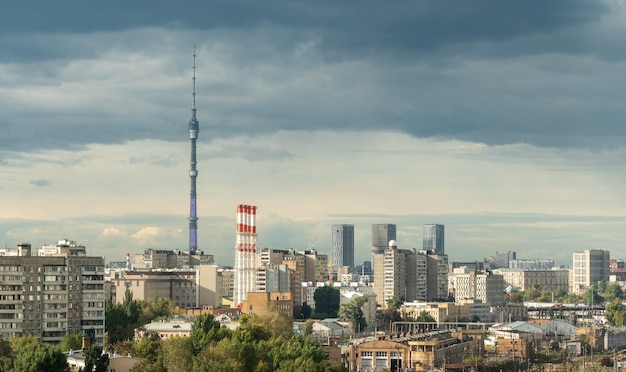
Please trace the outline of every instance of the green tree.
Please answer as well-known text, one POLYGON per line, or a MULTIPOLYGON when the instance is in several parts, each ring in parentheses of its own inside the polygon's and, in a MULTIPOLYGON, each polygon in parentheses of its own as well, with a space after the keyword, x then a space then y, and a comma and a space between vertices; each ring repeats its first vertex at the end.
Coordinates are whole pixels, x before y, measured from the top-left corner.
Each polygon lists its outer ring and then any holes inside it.
POLYGON ((185 372, 192 371, 194 359, 193 348, 188 338, 174 337, 162 342, 163 360, 163 365, 168 372, 185 372))
POLYGON ((353 322, 355 332, 359 333, 364 330, 367 326, 367 322, 364 316, 363 309, 364 304, 368 301, 367 297, 363 296, 359 296, 352 299, 349 302, 342 304, 338 312, 338 315, 349 319, 353 322))
POLYGON ((337 312, 340 306, 340 292, 338 289, 328 286, 324 286, 316 289, 314 293, 315 305, 316 303, 314 317, 320 319, 329 317, 333 318, 337 316, 337 312))
POLYGON ((66 335, 62 340, 59 346, 61 351, 65 352, 71 350, 79 350, 82 348, 82 344, 83 332, 78 332, 80 333, 75 333, 66 335))
POLYGON ((230 336, 230 332, 226 327, 222 327, 220 323, 214 319, 213 315, 207 313, 197 316, 193 324, 192 325, 189 339, 196 355, 201 350, 210 344, 230 336))
POLYGON ((419 315, 415 320, 415 321, 422 322, 436 322, 436 320, 431 314, 424 310, 422 310, 419 315))
POLYGON ((102 347, 98 345, 92 345, 82 350, 85 358, 85 367, 84 371, 89 372, 107 372, 109 363, 109 359, 108 354, 102 354, 102 347))
POLYGON ((306 303, 308 302, 303 302, 301 313, 302 313, 301 316, 302 319, 307 319, 311 317, 312 313, 312 308, 306 303))
POLYGON ((293 336, 293 319, 287 314, 278 310, 273 310, 261 315, 253 315, 247 319, 247 324, 243 326, 244 328, 252 326, 253 327, 257 326, 264 328, 270 337, 279 338, 286 340, 293 336))
POLYGON ((388 299, 386 303, 387 307, 383 309, 377 311, 377 319, 380 319, 384 327, 390 327, 387 329, 391 329, 391 323, 395 321, 399 321, 403 319, 402 318, 398 310, 401 304, 395 297, 393 297, 388 299))
POLYGON ((538 285, 537 284, 533 284, 523 292, 523 296, 526 301, 533 301, 540 297, 541 293, 541 292, 538 285))
POLYGON ((10 371, 12 366, 13 360, 13 354, 14 356, 13 350, 9 341, 0 338, 0 371, 10 371))
POLYGON ((623 293, 620 286, 616 283, 612 283, 607 286, 605 291, 601 294, 606 302, 609 303, 615 300, 616 299, 623 299, 624 294, 623 293))
POLYGON ((313 332, 313 325, 315 322, 316 321, 312 319, 308 319, 305 321, 304 328, 304 334, 307 336, 311 336, 313 332))
POLYGON ((598 293, 598 291, 595 285, 587 289, 584 296, 584 300, 586 305, 590 306, 594 305, 598 305, 604 302, 604 300, 598 293))
POLYGON ((151 339, 148 337, 144 337, 134 343, 134 354, 136 357, 145 359, 152 364, 157 362, 161 353, 161 343, 160 339, 151 339))
POLYGON ((17 372, 34 372, 49 371, 62 372, 69 371, 69 367, 67 363, 67 358, 60 349, 51 345, 36 342, 26 342, 17 350, 14 358, 12 371, 17 372))
POLYGON ((620 299, 616 299, 606 306, 605 313, 605 317, 610 325, 614 326, 619 327, 626 325, 626 307, 622 303, 620 299))

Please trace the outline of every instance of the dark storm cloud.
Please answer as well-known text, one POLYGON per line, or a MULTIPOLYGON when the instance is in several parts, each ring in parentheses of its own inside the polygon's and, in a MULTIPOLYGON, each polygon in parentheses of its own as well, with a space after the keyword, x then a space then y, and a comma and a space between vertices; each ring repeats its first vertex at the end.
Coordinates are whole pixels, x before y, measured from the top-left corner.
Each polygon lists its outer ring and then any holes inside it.
MULTIPOLYGON (((301 32, 314 32, 322 36, 326 48, 340 54, 361 50, 374 53, 390 49, 406 50, 431 50, 446 44, 464 43, 479 40, 504 40, 526 34, 551 32, 567 26, 580 26, 596 19, 609 10, 600 2, 577 0, 507 2, 488 0, 467 2, 434 0, 386 2, 371 0, 352 2, 321 1, 309 2, 297 2, 282 0, 257 2, 248 0, 230 1, 190 1, 174 2, 167 0, 144 2, 113 1, 101 2, 67 1, 56 2, 42 1, 16 2, 4 8, 0 18, 0 33, 11 36, 27 33, 85 33, 115 31, 146 27, 159 27, 204 30, 226 29, 235 30, 253 30, 264 24, 284 30, 299 38, 301 32)), ((13 40, 12 48, 2 56, 24 56, 37 51, 28 50, 17 40, 13 40)), ((53 55, 57 46, 51 46, 42 53, 53 55)), ((61 45, 60 53, 67 53, 66 46, 61 45)))
MULTIPOLYGON (((42 86, 58 89, 83 71, 72 71, 73 60, 98 61, 105 54, 108 61, 137 51, 143 58, 138 64, 166 58, 156 52, 162 45, 176 46, 171 55, 182 51, 180 32, 198 39, 199 52, 211 56, 226 49, 220 63, 229 63, 241 81, 198 81, 201 130, 200 141, 246 134, 251 136, 285 130, 397 130, 419 137, 466 140, 490 144, 525 143, 542 146, 577 146, 599 148, 620 145, 626 135, 620 119, 625 116, 620 80, 626 71, 614 66, 614 76, 600 62, 621 59, 622 37, 603 38, 607 31, 589 30, 613 10, 600 1, 572 0, 511 2, 493 1, 417 1, 383 2, 370 0, 357 2, 229 1, 153 1, 148 3, 124 2, 42 1, 13 3, 0 12, 0 59, 23 80, 0 82, 3 86, 25 85, 24 91, 42 86), (544 55, 562 55, 593 59, 588 65, 572 68, 576 61, 554 58, 539 62, 526 59, 544 55), (294 57, 294 50, 310 42, 312 56, 294 57), (326 84, 314 79, 298 85, 296 81, 309 73, 330 80, 326 84), (272 91, 253 91, 259 85, 283 88, 272 91)), ((78 149, 88 143, 118 143, 139 139, 185 140, 190 93, 179 85, 158 85, 163 77, 153 77, 154 85, 135 83, 132 76, 109 83, 106 75, 116 76, 114 68, 94 77, 86 75, 96 91, 80 92, 62 107, 40 107, 36 98, 28 99, 28 107, 0 103, 1 149, 23 151, 53 148, 78 149)), ((164 68, 164 77, 186 76, 190 69, 179 60, 164 68)), ((76 89, 88 84, 78 76, 76 89)), ((282 157, 290 154, 272 153, 265 155, 282 157)))

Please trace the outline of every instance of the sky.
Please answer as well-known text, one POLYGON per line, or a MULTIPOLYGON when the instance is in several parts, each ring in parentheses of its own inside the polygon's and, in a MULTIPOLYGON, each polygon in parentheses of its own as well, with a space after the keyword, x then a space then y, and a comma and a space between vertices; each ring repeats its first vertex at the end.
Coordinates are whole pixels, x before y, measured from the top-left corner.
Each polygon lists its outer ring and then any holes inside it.
POLYGON ((612 258, 626 258, 625 140, 626 136, 626 8, 621 0, 487 1, 294 1, 270 0, 103 2, 33 0, 6 5, 0 15, 0 229, 6 248, 25 242, 37 247, 67 238, 87 247, 88 252, 114 262, 147 249, 187 249, 188 241, 190 145, 187 128, 191 116, 193 60, 195 46, 197 116, 200 123, 198 146, 198 246, 222 265, 233 265, 237 204, 257 205, 258 247, 308 249, 330 254, 332 224, 355 224, 355 262, 370 260, 371 224, 396 223, 399 249, 421 248, 422 224, 438 223, 446 225, 446 251, 451 261, 479 260, 500 251, 516 250, 518 258, 553 258, 557 264, 571 265, 573 251, 610 249, 612 258))

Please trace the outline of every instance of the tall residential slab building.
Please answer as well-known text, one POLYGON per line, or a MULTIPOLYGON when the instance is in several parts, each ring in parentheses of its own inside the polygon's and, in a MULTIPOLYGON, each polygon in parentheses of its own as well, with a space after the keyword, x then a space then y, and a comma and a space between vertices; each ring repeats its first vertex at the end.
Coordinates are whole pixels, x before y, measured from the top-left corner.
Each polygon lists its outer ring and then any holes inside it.
POLYGON ((94 337, 93 343, 104 345, 105 316, 104 257, 87 257, 85 248, 72 241, 62 240, 55 246, 44 246, 39 252, 40 256, 32 256, 30 244, 25 243, 20 245, 19 249, 4 249, 0 251, 0 278, 2 285, 2 294, 0 294, 0 337, 7 339, 14 336, 29 335, 37 337, 42 342, 57 344, 68 334, 81 333, 94 337))
POLYGON ((373 224, 372 227, 371 244, 372 250, 372 254, 383 252, 387 248, 390 241, 392 240, 396 240, 396 224, 373 224))
POLYGON ((382 252, 374 254, 374 292, 380 305, 385 306, 389 299, 394 298, 399 301, 433 301, 446 298, 448 294, 448 255, 438 255, 431 251, 422 250, 418 251, 398 249, 394 240, 389 242, 389 247, 382 252))
POLYGON ((332 226, 332 261, 333 273, 337 273, 337 268, 345 266, 354 267, 354 225, 348 224, 338 224, 332 226))
POLYGON ((576 294, 584 293, 587 288, 601 281, 608 281, 610 273, 610 252, 607 250, 585 250, 584 252, 573 252, 573 265, 571 271, 571 277, 570 282, 572 287, 571 291, 576 294))
POLYGON ((436 252, 438 254, 445 254, 444 226, 440 224, 428 224, 423 226, 423 233, 422 246, 424 250, 436 252))

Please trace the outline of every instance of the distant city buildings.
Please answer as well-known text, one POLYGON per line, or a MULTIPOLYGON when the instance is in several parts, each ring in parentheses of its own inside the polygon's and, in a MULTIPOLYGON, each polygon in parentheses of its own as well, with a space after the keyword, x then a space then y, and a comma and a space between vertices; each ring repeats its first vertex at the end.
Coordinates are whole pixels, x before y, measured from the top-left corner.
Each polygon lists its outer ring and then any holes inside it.
POLYGON ((128 262, 125 269, 185 269, 189 270, 201 265, 209 265, 214 264, 214 257, 211 255, 206 255, 201 251, 196 251, 194 255, 189 251, 154 249, 150 248, 145 250, 143 254, 135 254, 132 263, 128 262))
POLYGON ((489 265, 490 269, 503 268, 510 268, 510 262, 516 260, 517 258, 516 252, 512 251, 507 251, 505 252, 496 252, 495 256, 490 260, 489 265))
POLYGON ((388 246, 391 240, 396 240, 396 224, 373 224, 372 227, 371 240, 372 254, 376 253, 380 253, 385 250, 388 246))
POLYGON ((354 225, 346 224, 339 224, 335 225, 332 225, 331 231, 332 233, 331 237, 332 257, 332 262, 333 274, 337 274, 337 268, 345 266, 354 267, 354 225))
POLYGON ((392 240, 383 252, 374 254, 374 281, 373 285, 378 303, 385 306, 388 300, 393 298, 401 302, 410 301, 431 301, 447 297, 448 293, 448 259, 447 255, 440 255, 430 251, 419 251, 398 249, 396 241, 392 240))
POLYGON ((498 274, 494 274, 489 272, 479 272, 460 269, 455 269, 455 271, 449 275, 449 282, 448 286, 450 291, 453 295, 456 303, 469 300, 491 305, 500 305, 504 303, 504 299, 503 294, 505 286, 503 276, 498 274))
POLYGON ((427 224, 423 226, 423 232, 422 247, 424 250, 436 252, 438 254, 445 254, 445 242, 444 225, 438 224, 427 224))
POLYGON ((514 287, 517 291, 524 291, 537 285, 541 290, 550 291, 561 290, 566 294, 569 290, 569 270, 565 269, 517 269, 511 268, 509 269, 497 269, 493 270, 494 274, 502 275, 505 285, 514 287))
POLYGON ((554 266, 554 259, 515 259, 509 261, 509 266, 507 267, 511 269, 532 270, 551 270, 554 266))
POLYGON ((606 250, 585 250, 585 251, 573 253, 573 263, 570 276, 571 292, 578 294, 584 293, 587 288, 601 281, 608 281, 610 273, 610 252, 606 250))

